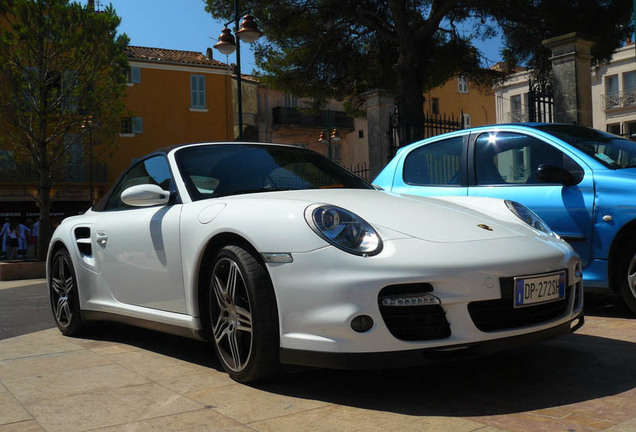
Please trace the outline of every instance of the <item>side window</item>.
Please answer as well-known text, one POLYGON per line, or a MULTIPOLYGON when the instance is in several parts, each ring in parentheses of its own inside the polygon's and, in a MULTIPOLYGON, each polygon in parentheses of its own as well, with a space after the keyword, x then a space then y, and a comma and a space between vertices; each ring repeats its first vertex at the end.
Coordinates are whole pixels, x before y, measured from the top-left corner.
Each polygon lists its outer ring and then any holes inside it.
POLYGON ((121 201, 121 195, 124 190, 132 186, 143 184, 152 184, 160 186, 163 189, 169 191, 172 189, 172 177, 167 160, 164 156, 157 156, 141 161, 131 168, 120 181, 115 188, 104 208, 107 211, 112 211, 136 208, 127 205, 121 201))
POLYGON ((545 184, 536 180, 536 172, 538 167, 543 164, 561 167, 573 173, 584 173, 577 163, 558 149, 538 139, 517 133, 487 133, 479 136, 476 141, 475 166, 477 185, 516 184, 527 184, 538 185, 545 184))
POLYGON ((415 185, 460 185, 461 181, 461 165, 463 146, 463 137, 457 137, 440 141, 425 145, 411 152, 406 158, 404 164, 403 179, 406 184, 415 185))

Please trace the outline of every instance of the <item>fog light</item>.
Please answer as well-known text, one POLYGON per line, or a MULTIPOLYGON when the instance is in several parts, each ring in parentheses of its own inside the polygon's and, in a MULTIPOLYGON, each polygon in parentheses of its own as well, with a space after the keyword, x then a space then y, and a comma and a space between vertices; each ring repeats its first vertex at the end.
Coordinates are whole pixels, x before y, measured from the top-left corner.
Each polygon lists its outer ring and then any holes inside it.
POLYGON ((351 328, 355 331, 361 333, 367 331, 373 327, 373 320, 370 316, 366 315, 360 315, 352 319, 351 328))
POLYGON ((442 302, 436 297, 427 293, 415 293, 411 294, 395 295, 390 296, 380 297, 379 301, 381 306, 390 307, 413 306, 438 305, 442 302))

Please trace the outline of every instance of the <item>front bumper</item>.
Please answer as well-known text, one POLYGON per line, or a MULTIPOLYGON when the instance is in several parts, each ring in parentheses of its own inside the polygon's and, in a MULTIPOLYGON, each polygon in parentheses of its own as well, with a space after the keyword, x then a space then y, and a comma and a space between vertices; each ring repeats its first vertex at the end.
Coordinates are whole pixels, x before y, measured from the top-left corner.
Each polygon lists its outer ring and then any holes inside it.
POLYGON ((428 348, 404 351, 360 353, 320 352, 280 348, 280 362, 286 364, 352 370, 384 369, 417 366, 443 361, 456 360, 461 360, 494 354, 498 352, 516 349, 525 346, 539 343, 572 333, 579 329, 584 323, 584 316, 581 314, 573 319, 554 327, 532 333, 487 341, 433 348, 428 348))
POLYGON ((432 243, 416 239, 402 239, 387 241, 381 254, 371 257, 354 256, 331 247, 293 255, 294 263, 267 265, 275 289, 280 323, 281 362, 288 363, 316 364, 330 363, 330 357, 389 356, 424 357, 420 352, 436 353, 452 350, 472 352, 486 349, 475 347, 507 345, 502 340, 531 340, 537 333, 552 337, 569 331, 569 324, 581 316, 583 307, 581 282, 573 277, 580 269, 580 259, 564 242, 525 237, 515 237, 484 242, 432 243), (567 289, 569 294, 561 311, 546 318, 511 328, 481 331, 471 317, 468 307, 470 303, 502 299, 501 280, 522 275, 538 274, 565 269, 568 275, 567 289), (438 298, 451 331, 448 337, 419 340, 398 339, 386 325, 378 300, 379 293, 387 286, 398 284, 423 284, 430 284, 433 288, 431 294, 438 298), (362 314, 372 318, 373 326, 365 333, 352 330, 352 321, 362 314))

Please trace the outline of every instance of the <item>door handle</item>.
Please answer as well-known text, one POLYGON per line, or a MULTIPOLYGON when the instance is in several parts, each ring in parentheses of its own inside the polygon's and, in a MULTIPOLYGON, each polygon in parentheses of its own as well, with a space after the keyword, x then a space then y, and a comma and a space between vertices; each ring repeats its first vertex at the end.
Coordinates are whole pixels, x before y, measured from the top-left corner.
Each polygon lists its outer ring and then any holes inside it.
POLYGON ((103 231, 98 231, 96 234, 96 242, 100 247, 105 248, 108 238, 107 233, 103 231))

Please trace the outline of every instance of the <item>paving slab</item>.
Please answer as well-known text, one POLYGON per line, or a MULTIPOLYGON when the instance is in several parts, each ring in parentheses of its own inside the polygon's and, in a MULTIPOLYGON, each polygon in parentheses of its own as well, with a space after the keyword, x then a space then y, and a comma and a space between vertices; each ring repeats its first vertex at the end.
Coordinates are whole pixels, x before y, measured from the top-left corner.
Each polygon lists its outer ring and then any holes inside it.
POLYGON ((250 386, 235 383, 224 373, 209 344, 131 327, 114 325, 82 338, 63 337, 56 328, 0 340, 0 432, 98 431, 102 432, 175 431, 409 431, 490 432, 543 431, 583 432, 587 431, 636 432, 636 319, 611 303, 590 311, 584 327, 575 334, 539 345, 469 361, 450 362, 419 368, 357 372, 319 369, 297 369, 284 373, 271 382, 250 386))

